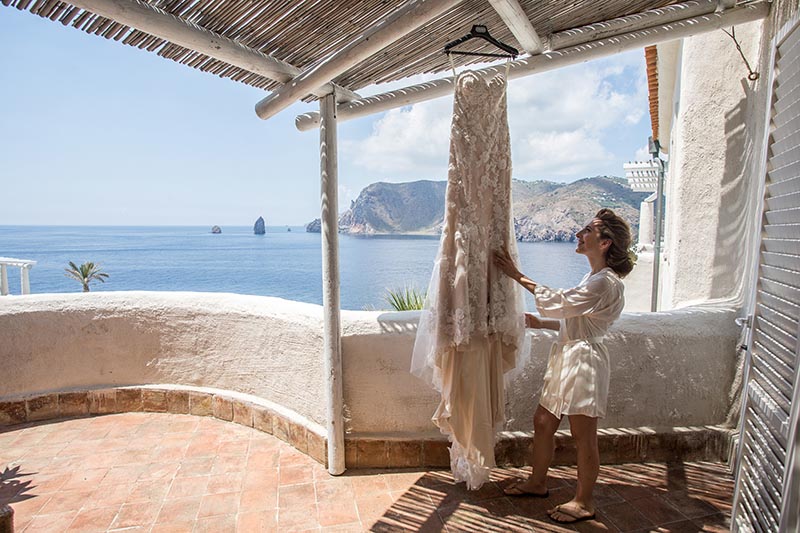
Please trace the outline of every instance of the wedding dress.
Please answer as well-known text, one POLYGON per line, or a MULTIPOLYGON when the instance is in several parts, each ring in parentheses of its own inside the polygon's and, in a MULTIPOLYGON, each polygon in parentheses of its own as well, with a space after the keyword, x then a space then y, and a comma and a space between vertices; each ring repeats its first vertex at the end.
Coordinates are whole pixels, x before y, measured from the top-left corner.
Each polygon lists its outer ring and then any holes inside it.
POLYGON ((511 208, 511 159, 506 107, 506 79, 501 74, 488 80, 468 70, 456 78, 444 225, 439 248, 418 329, 412 360, 412 373, 425 380, 441 393, 441 400, 432 420, 450 440, 451 468, 456 481, 466 481, 468 489, 478 489, 489 477, 490 468, 495 466, 494 449, 495 432, 505 423, 504 375, 521 365, 521 356, 529 353, 524 327, 524 300, 521 287, 495 267, 492 253, 505 245, 514 259, 518 260, 511 208))

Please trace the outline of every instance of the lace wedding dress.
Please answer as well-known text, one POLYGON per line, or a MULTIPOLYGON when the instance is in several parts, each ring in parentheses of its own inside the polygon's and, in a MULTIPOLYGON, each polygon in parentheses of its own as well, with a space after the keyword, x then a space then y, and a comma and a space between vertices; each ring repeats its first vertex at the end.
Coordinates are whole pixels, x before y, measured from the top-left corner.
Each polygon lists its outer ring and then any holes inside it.
POLYGON ((451 468, 456 481, 466 481, 468 489, 478 489, 489 477, 490 468, 495 466, 494 451, 495 432, 505 423, 504 375, 520 365, 522 354, 529 353, 524 331, 524 300, 521 287, 495 267, 492 253, 504 245, 517 260, 517 251, 511 208, 511 159, 506 107, 506 79, 500 75, 488 80, 468 70, 456 78, 444 225, 439 249, 418 329, 412 360, 412 373, 427 381, 441 393, 441 401, 432 420, 450 440, 451 468))

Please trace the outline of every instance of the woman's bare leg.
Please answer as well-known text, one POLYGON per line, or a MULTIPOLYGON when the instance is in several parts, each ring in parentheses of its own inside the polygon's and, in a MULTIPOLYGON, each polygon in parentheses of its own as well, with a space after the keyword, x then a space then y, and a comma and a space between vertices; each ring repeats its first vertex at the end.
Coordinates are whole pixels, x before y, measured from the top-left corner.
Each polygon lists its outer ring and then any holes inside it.
POLYGON ((532 469, 530 476, 524 481, 515 486, 519 492, 539 494, 545 494, 547 490, 547 472, 552 461, 555 446, 554 437, 561 420, 557 417, 539 405, 534 413, 534 427, 532 469))
POLYGON ((577 483, 576 494, 572 500, 551 510, 550 514, 553 520, 567 522, 593 515, 595 513, 592 493, 599 473, 599 453, 597 437, 597 418, 580 415, 569 415, 571 432, 576 444, 577 454, 577 483))

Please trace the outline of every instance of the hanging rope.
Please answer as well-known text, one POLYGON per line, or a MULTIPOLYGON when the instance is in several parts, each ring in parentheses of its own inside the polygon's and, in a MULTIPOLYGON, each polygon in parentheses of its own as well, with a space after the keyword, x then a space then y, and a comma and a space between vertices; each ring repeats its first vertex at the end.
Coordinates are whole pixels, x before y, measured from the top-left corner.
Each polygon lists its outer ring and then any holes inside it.
POLYGON ((454 80, 455 80, 457 76, 456 71, 454 60, 451 53, 448 52, 447 55, 452 69, 453 75, 454 80))
POLYGON ((724 29, 721 30, 731 37, 734 42, 736 47, 742 58, 745 65, 749 72, 748 77, 747 75, 748 80, 753 81, 758 80, 760 75, 758 72, 753 71, 742 50, 740 44, 736 38, 735 33, 735 28, 731 26, 731 31, 729 32, 724 29))

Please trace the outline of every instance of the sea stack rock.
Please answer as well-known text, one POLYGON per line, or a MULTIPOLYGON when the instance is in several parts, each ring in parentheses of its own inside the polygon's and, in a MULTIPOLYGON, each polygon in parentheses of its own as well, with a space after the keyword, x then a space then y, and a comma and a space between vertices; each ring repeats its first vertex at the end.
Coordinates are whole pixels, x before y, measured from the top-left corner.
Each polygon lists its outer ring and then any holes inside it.
POLYGON ((265 222, 263 218, 264 217, 259 217, 255 223, 254 228, 254 233, 257 235, 264 235, 266 231, 265 230, 265 222))
POLYGON ((215 225, 213 227, 212 225, 211 232, 213 234, 221 234, 222 232, 221 228, 219 226, 215 225))
POLYGON ((315 233, 321 233, 321 221, 320 219, 316 219, 306 225, 306 232, 315 233))

